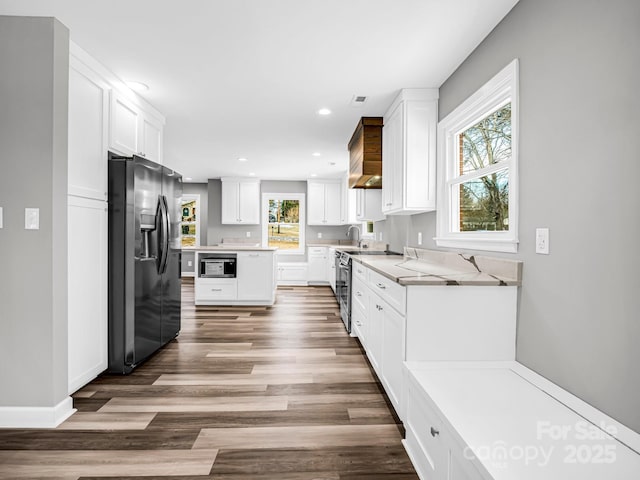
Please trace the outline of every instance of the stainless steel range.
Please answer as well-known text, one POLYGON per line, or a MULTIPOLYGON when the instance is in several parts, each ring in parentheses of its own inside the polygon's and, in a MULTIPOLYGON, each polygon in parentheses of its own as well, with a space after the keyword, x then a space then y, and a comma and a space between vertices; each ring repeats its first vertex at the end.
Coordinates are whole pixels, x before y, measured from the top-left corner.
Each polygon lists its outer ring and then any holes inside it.
POLYGON ((352 274, 351 270, 352 264, 352 256, 357 255, 398 255, 397 253, 388 251, 376 251, 355 250, 349 251, 336 252, 336 296, 340 306, 340 315, 343 322, 348 333, 351 333, 351 294, 352 274))

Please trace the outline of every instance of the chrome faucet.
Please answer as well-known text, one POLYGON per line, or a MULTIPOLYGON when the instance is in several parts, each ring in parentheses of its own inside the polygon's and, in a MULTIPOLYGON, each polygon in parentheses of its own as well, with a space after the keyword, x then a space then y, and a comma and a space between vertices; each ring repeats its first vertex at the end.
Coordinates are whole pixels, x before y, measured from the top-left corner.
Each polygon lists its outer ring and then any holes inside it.
POLYGON ((352 229, 355 229, 358 233, 358 239, 357 246, 360 247, 362 239, 361 238, 361 231, 359 226, 355 225, 350 225, 348 228, 346 236, 349 237, 350 234, 352 229))

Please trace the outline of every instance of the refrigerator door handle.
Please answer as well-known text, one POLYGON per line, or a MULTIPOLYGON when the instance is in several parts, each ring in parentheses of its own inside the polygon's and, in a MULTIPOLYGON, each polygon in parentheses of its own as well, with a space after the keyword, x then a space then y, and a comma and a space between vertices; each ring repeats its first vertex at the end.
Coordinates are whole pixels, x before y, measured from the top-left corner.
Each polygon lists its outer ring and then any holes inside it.
POLYGON ((158 252, 157 259, 157 273, 162 275, 165 261, 165 257, 167 253, 165 246, 167 233, 165 227, 166 220, 165 211, 165 205, 162 194, 158 198, 157 217, 156 222, 158 226, 157 229, 157 248, 158 252))
POLYGON ((161 200, 163 207, 163 244, 161 265, 160 274, 164 274, 167 268, 169 248, 170 244, 170 218, 169 216, 167 200, 165 195, 161 195, 161 200))

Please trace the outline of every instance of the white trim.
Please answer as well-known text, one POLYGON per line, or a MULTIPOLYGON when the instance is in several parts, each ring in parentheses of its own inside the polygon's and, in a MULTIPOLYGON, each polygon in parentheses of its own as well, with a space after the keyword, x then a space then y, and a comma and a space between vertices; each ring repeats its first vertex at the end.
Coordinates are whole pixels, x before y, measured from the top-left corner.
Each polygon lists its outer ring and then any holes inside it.
POLYGON ((283 200, 299 200, 299 242, 300 248, 293 250, 282 250, 278 249, 277 256, 302 255, 306 254, 306 242, 305 238, 306 228, 306 206, 305 201, 306 195, 303 193, 263 193, 261 205, 261 245, 265 248, 269 248, 268 241, 268 229, 269 223, 268 202, 270 199, 283 200))
POLYGON ((73 407, 73 401, 71 397, 67 397, 54 407, 0 407, 0 428, 55 428, 77 411, 73 407))
POLYGON ((518 104, 519 62, 515 59, 447 116, 438 124, 437 155, 437 173, 438 179, 437 198, 437 233, 434 239, 437 246, 464 249, 518 253, 518 192, 519 188, 518 169, 519 108, 518 104), (452 186, 463 183, 467 178, 482 176, 505 168, 509 168, 509 230, 505 232, 459 232, 454 230, 452 213, 456 205, 456 200, 451 197, 452 186), (511 103, 512 155, 510 160, 461 176, 456 175, 457 162, 449 161, 457 156, 457 146, 455 140, 458 134, 510 101, 511 103))

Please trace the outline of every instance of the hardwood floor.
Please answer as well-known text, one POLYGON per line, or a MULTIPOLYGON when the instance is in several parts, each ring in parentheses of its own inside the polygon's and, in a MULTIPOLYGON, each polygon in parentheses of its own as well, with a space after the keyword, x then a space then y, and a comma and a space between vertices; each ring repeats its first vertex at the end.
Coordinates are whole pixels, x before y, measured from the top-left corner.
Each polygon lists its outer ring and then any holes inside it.
POLYGON ((341 323, 337 304, 329 287, 280 288, 274 307, 193 307, 193 282, 183 282, 183 311, 181 332, 178 338, 128 376, 103 375, 73 395, 78 412, 55 430, 0 430, 0 478, 87 480, 95 478, 197 479, 236 480, 261 479, 340 480, 417 480, 417 476, 401 444, 401 428, 357 341, 347 335, 341 323))

